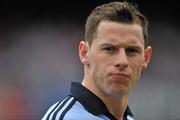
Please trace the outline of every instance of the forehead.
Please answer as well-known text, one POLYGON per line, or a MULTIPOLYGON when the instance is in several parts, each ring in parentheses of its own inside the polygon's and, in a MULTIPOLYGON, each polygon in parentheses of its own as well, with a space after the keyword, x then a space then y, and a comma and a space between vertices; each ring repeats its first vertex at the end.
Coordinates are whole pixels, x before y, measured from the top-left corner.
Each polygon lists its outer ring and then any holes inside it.
POLYGON ((136 43, 144 45, 144 40, 142 27, 138 24, 125 24, 116 22, 108 21, 102 21, 99 24, 98 28, 97 26, 97 32, 96 37, 94 41, 95 43, 104 42, 108 40, 109 41, 114 43, 115 42, 119 42, 132 43, 130 44, 136 43))

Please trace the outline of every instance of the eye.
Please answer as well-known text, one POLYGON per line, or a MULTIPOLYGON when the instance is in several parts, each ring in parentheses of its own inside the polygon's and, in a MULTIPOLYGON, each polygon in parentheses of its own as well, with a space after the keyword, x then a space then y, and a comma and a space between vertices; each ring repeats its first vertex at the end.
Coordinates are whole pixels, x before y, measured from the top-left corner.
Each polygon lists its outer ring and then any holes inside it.
POLYGON ((138 52, 140 51, 135 48, 127 48, 126 51, 127 54, 133 54, 140 53, 138 52))
POLYGON ((104 47, 103 50, 108 53, 114 53, 116 50, 116 48, 114 47, 104 47))

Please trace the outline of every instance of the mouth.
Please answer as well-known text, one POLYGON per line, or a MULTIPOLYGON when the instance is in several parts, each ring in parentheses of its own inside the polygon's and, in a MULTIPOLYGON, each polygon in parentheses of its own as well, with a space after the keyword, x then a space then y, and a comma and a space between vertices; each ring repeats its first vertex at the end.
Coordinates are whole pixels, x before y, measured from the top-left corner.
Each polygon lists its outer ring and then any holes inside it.
POLYGON ((110 75, 113 81, 125 81, 129 80, 129 75, 128 75, 124 73, 114 73, 110 74, 110 75))

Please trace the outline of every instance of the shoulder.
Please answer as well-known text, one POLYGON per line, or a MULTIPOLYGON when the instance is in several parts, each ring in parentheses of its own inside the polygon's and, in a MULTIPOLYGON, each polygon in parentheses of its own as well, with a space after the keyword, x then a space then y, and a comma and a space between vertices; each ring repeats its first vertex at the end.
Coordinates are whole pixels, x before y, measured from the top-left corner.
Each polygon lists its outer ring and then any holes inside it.
POLYGON ((45 119, 52 120, 59 118, 59 119, 63 117, 64 117, 64 116, 69 109, 71 109, 71 108, 74 104, 76 101, 74 97, 69 96, 67 97, 62 101, 60 101, 51 106, 46 113, 42 119, 43 120, 47 120, 45 119))
POLYGON ((81 104, 77 101, 76 102, 72 107, 66 114, 64 117, 65 120, 68 119, 73 120, 77 119, 75 120, 81 120, 87 117, 88 113, 89 114, 81 104))
POLYGON ((70 97, 66 98, 61 102, 58 102, 51 106, 42 119, 43 120, 53 120, 57 119, 66 120, 84 120, 86 117, 86 120, 98 119, 96 118, 99 118, 95 116, 87 111, 86 110, 74 97, 72 97, 68 98, 70 97))

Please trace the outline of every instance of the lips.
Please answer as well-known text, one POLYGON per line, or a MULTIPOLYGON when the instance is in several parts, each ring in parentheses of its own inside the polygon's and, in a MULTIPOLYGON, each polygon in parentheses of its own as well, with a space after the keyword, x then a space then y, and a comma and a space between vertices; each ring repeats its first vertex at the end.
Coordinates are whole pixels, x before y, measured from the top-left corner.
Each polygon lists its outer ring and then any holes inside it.
POLYGON ((128 80, 129 79, 129 75, 122 73, 113 73, 109 75, 112 77, 112 80, 118 80, 116 81, 122 80, 120 81, 124 80, 128 80))

